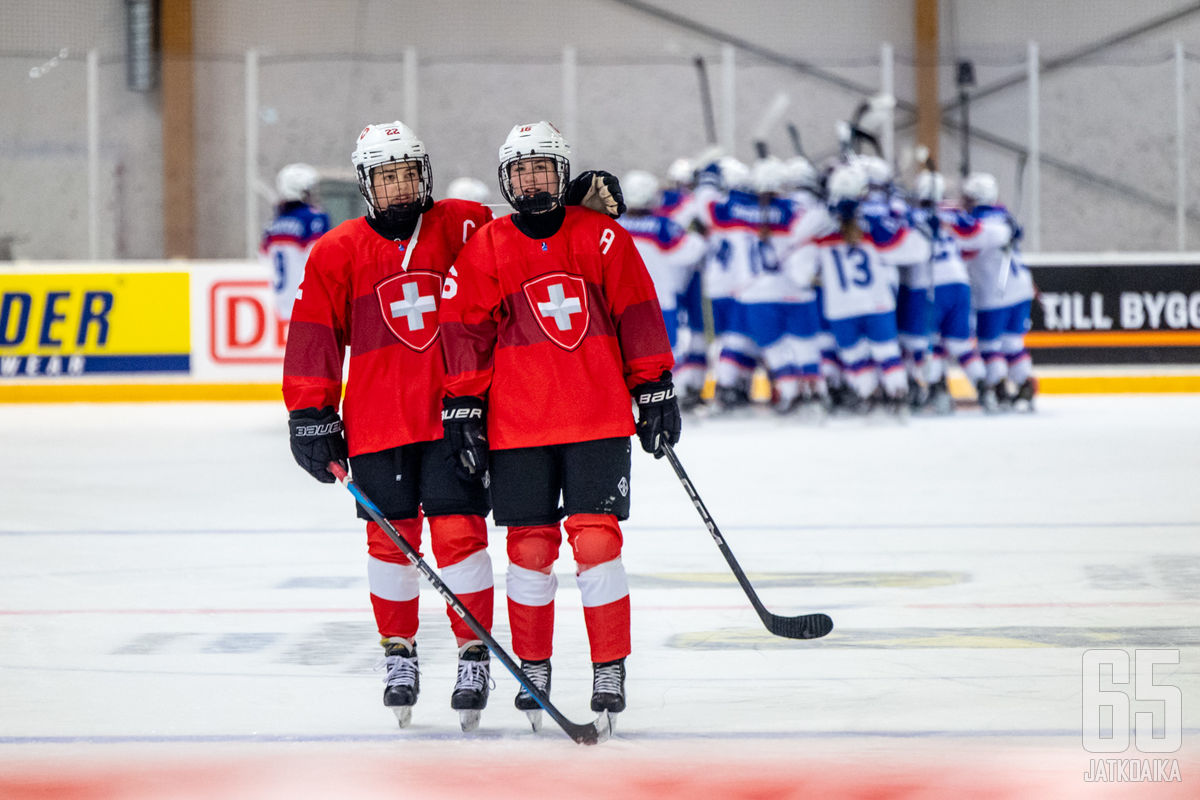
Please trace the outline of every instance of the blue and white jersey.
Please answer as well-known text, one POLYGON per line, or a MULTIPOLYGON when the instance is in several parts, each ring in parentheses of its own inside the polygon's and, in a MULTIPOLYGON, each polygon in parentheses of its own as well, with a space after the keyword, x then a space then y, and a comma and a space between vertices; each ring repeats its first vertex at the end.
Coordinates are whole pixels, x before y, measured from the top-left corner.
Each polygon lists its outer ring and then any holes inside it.
POLYGON ((626 213, 617 222, 630 233, 654 283, 661 308, 665 311, 676 309, 678 295, 686 290, 691 277, 706 254, 706 245, 703 239, 697 235, 689 232, 666 216, 657 214, 636 214, 626 213))
POLYGON ((968 273, 962 254, 958 238, 954 232, 957 226, 964 224, 963 213, 959 209, 915 207, 911 212, 913 227, 919 232, 928 237, 933 226, 931 223, 936 220, 936 233, 931 241, 932 248, 930 282, 933 287, 955 284, 969 285, 968 273))
POLYGON ((259 254, 260 263, 270 269, 278 319, 285 321, 290 320, 292 307, 303 276, 308 255, 315 241, 330 228, 329 216, 320 209, 301 202, 290 202, 281 205, 277 216, 264 231, 259 254))
POLYGON ((978 206, 963 214, 952 228, 959 240, 969 273, 974 307, 978 310, 1004 308, 1033 299, 1034 294, 1032 276, 1022 259, 1014 237, 1014 224, 1003 206, 978 206))
POLYGON ((809 251, 815 258, 817 271, 820 277, 825 315, 832 320, 895 312, 895 295, 889 279, 899 265, 927 262, 931 253, 930 241, 910 229, 903 220, 890 216, 859 216, 858 223, 862 236, 857 242, 848 241, 842 234, 839 222, 826 208, 816 208, 809 213, 815 218, 810 240, 815 249, 809 251))
MULTIPOLYGON (((881 188, 871 188, 859 209, 860 216, 868 219, 893 220, 899 224, 908 221, 908 207, 902 198, 890 190, 881 188)), ((896 292, 901 283, 912 288, 928 288, 928 272, 924 264, 886 263, 880 266, 889 284, 896 292)))
POLYGON ((743 293, 754 284, 755 296, 786 293, 782 283, 782 263, 789 249, 795 245, 795 228, 800 215, 795 205, 783 198, 774 198, 761 205, 757 194, 734 189, 726 194, 701 186, 696 193, 701 221, 708 230, 708 258, 705 270, 705 289, 710 298, 730 297, 745 300, 743 293))
POLYGON ((661 203, 655 213, 662 216, 666 216, 686 230, 692 227, 693 222, 697 221, 697 213, 694 194, 691 190, 683 189, 664 189, 661 194, 661 203))

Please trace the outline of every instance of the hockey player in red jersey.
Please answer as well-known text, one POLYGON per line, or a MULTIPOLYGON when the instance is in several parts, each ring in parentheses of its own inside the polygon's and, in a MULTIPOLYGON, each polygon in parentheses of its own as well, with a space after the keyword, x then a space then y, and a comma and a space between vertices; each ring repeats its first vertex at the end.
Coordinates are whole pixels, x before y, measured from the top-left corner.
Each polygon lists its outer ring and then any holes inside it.
MULTIPOLYGON (((455 264, 456 281, 444 290, 440 314, 447 368, 443 423, 464 478, 490 479, 495 523, 507 526, 507 595, 514 650, 531 680, 549 691, 556 580, 552 570, 562 542, 561 518, 576 564, 594 671, 592 709, 609 715, 624 710, 625 657, 630 653, 629 601, 619 521, 629 517, 630 437, 635 431, 630 395, 640 410, 636 429, 645 450, 661 455, 662 442, 677 442, 681 425, 670 373, 673 361, 655 288, 629 234, 604 215, 566 205, 570 149, 560 132, 546 121, 515 126, 500 149, 499 179, 502 193, 518 213, 489 223, 461 252, 455 264)), ((540 720, 536 702, 523 688, 514 702, 537 726, 540 720)))
MULTIPOLYGON (((419 550, 423 517, 428 517, 432 550, 444 581, 478 620, 490 629, 493 616, 493 572, 488 552, 485 519, 489 506, 485 488, 456 479, 439 423, 443 362, 436 307, 448 270, 466 240, 493 217, 488 208, 466 200, 432 200, 432 173, 423 142, 400 121, 364 127, 352 156, 368 215, 343 223, 318 240, 309 257, 294 308, 285 355, 283 389, 290 415, 291 447, 297 462, 323 483, 335 480, 325 465, 348 457, 355 480, 406 539, 419 550), (351 348, 344 404, 341 400, 344 348, 351 348)), ((416 644, 419 579, 417 571, 377 523, 367 521, 368 583, 387 668, 384 704, 394 710, 402 728, 408 724, 419 690, 416 644)), ((447 611, 460 649, 458 678, 450 703, 463 714, 463 727, 473 727, 487 699, 489 652, 457 615, 447 611)), ((360 506, 358 516, 370 520, 360 506)))

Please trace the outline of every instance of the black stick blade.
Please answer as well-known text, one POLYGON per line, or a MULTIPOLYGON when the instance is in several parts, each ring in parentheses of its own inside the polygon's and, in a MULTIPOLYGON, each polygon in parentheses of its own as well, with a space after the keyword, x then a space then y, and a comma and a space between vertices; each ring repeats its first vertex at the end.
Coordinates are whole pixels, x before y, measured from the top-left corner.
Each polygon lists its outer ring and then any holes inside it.
POLYGON ((570 723, 569 727, 565 727, 567 733, 576 743, 586 745, 594 745, 609 740, 611 733, 611 728, 608 713, 601 713, 593 723, 587 724, 578 724, 570 723))
POLYGON ((787 638, 800 639, 814 639, 822 637, 831 632, 834 626, 831 617, 823 613, 815 613, 792 617, 786 617, 772 614, 767 622, 767 628, 772 634, 787 638))

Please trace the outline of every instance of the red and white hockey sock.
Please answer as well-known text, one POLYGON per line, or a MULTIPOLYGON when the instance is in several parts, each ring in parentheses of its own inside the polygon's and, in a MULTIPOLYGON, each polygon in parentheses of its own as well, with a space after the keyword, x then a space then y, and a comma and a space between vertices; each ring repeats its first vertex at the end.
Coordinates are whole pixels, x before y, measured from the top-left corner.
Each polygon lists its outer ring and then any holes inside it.
MULTIPOLYGON (((487 551, 487 532, 484 517, 472 515, 449 515, 429 518, 432 548, 444 583, 462 602, 464 606, 489 632, 492 628, 494 607, 494 582, 492 561, 487 551)), ((461 617, 448 606, 446 610, 459 647, 478 638, 461 617)))
MULTIPOLYGON (((400 637, 411 640, 415 637, 418 627, 419 575, 403 553, 391 540, 380 526, 370 521, 367 525, 368 543, 368 581, 374 613, 380 635, 385 638, 400 637)), ((420 516, 412 519, 391 521, 399 534, 419 552, 422 520, 420 516)))
POLYGON ((577 582, 583 601, 585 619, 593 663, 601 663, 623 658, 631 652, 631 623, 627 576, 620 558, 591 567, 577 574, 577 582))
POLYGON ((553 650, 554 600, 557 588, 557 579, 552 571, 561 543, 561 532, 558 524, 541 526, 512 526, 508 528, 507 549, 510 563, 506 575, 506 589, 513 648, 518 657, 525 660, 541 660, 550 658, 553 650))
POLYGON ((623 658, 630 653, 630 614, 628 580, 621 558, 622 536, 616 516, 606 514, 574 514, 567 518, 565 528, 578 565, 576 581, 580 590, 593 663, 600 663, 623 658))

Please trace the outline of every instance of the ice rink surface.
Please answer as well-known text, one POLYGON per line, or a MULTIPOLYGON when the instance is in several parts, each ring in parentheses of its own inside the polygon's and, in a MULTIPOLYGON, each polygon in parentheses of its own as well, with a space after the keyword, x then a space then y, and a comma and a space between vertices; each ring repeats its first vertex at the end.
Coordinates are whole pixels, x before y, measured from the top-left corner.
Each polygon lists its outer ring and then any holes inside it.
MULTIPOLYGON (((625 526, 635 649, 628 662, 628 706, 611 741, 590 748, 574 745, 550 722, 536 735, 512 705, 516 681, 494 661, 495 690, 478 732, 464 735, 449 704, 455 655, 442 601, 431 589, 422 591, 422 696, 405 731, 381 705, 380 652, 368 604, 364 531, 344 488, 313 482, 290 459, 282 404, 11 405, 0 418, 0 798, 512 798, 575 797, 885 798, 1200 797, 1200 395, 1041 397, 1037 414, 985 417, 975 410, 898 425, 887 420, 835 419, 822 426, 768 417, 688 420, 677 453, 768 609, 781 615, 825 610, 837 626, 825 639, 803 643, 771 637, 754 614, 668 464, 634 450, 632 518, 625 526), (1178 687, 1183 697, 1182 748, 1174 753, 1089 753, 1082 744, 1085 650, 1177 650, 1179 665, 1159 665, 1153 680, 1178 687), (1084 780, 1095 759, 1173 760, 1182 782, 1097 783, 1084 780)), ((560 560, 553 700, 568 718, 587 722, 590 670, 569 549, 560 560)), ((507 647, 503 534, 493 530, 490 549, 497 573, 497 639, 507 647)))

